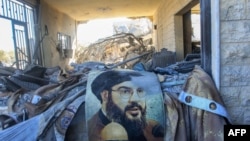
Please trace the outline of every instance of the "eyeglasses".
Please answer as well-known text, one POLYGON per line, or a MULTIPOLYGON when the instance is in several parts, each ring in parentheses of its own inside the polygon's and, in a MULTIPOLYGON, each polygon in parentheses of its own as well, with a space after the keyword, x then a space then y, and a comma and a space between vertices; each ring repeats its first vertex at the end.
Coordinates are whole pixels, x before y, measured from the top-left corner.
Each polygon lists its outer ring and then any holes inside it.
MULTIPOLYGON (((111 90, 114 91, 115 91, 119 93, 121 97, 126 99, 130 98, 133 94, 134 93, 133 89, 126 87, 121 87, 116 90, 111 90)), ((138 97, 142 98, 143 97, 145 96, 145 91, 141 88, 140 88, 136 89, 136 90, 138 97)))

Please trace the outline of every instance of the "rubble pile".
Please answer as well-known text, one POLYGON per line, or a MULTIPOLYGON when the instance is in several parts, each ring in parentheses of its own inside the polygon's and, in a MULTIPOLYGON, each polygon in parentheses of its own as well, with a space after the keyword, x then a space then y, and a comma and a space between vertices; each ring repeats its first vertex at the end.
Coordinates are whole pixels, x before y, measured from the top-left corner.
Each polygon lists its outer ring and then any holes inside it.
MULTIPOLYGON (((216 100, 211 103, 218 105, 223 104, 220 99, 218 93, 209 77, 200 67, 200 56, 196 54, 188 55, 182 62, 175 62, 175 53, 163 49, 159 52, 148 51, 145 47, 138 43, 137 47, 128 45, 132 52, 139 54, 137 56, 110 64, 100 61, 85 61, 82 63, 77 63, 71 64, 73 69, 65 70, 57 66, 49 68, 36 65, 29 65, 26 69, 21 70, 10 67, 0 66, 0 140, 4 140, 8 139, 13 140, 17 139, 22 140, 51 140, 52 137, 55 140, 87 140, 87 133, 85 119, 85 113, 84 109, 86 89, 89 71, 100 70, 105 71, 118 68, 121 66, 137 59, 139 60, 132 65, 131 69, 138 71, 148 71, 154 73, 158 76, 162 91, 166 109, 166 140, 181 140, 189 135, 188 131, 183 134, 183 130, 199 132, 216 131, 208 138, 221 140, 217 135, 218 130, 222 130, 225 122, 223 117, 228 117, 226 115, 198 106, 187 101, 179 96, 187 95, 187 97, 201 98, 206 101, 216 100), (203 124, 195 124, 200 121, 205 122, 210 122, 211 127, 203 124), (205 92, 198 93, 201 88, 205 92), (185 122, 185 124, 177 124, 180 122, 185 122), (147 63, 145 63, 145 56, 147 59, 147 63), (13 132, 16 135, 12 136, 13 132), (215 114, 209 113, 214 112, 215 114)), ((197 140, 202 141, 211 141, 204 136, 200 136, 197 140)), ((130 35, 126 34, 119 39, 133 37, 130 35)), ((110 44, 114 39, 108 41, 110 44)), ((101 44, 105 42, 105 41, 99 43, 101 44)))
MULTIPOLYGON (((92 70, 104 70, 113 69, 118 67, 123 64, 133 60, 134 58, 127 61, 116 64, 108 65, 102 62, 92 61, 87 61, 81 64, 76 64, 78 63, 71 64, 73 69, 69 70, 62 70, 59 66, 48 68, 36 65, 32 65, 28 66, 25 70, 21 70, 10 67, 6 67, 2 66, 0 68, 0 126, 2 130, 3 130, 11 126, 29 119, 37 115, 42 113, 48 109, 54 104, 64 100, 77 91, 82 91, 79 89, 86 88, 87 78, 88 72, 92 70)), ((133 69, 140 71, 151 71, 165 77, 162 81, 164 89, 165 90, 173 91, 174 87, 170 88, 163 82, 175 81, 181 78, 183 83, 177 85, 182 86, 187 76, 187 72, 183 73, 185 77, 180 77, 182 73, 178 73, 178 63, 167 66, 165 68, 160 66, 156 66, 157 63, 155 63, 155 69, 147 70, 144 66, 140 69, 136 67, 133 69)), ((154 53, 151 52, 147 53, 154 56, 163 54, 159 53, 154 53)), ((136 59, 144 58, 143 54, 136 59)), ((190 70, 197 64, 192 65, 190 70)), ((181 86, 177 89, 181 90, 181 86)), ((163 61, 158 58, 158 61, 163 61)))
MULTIPOLYGON (((121 33, 105 38, 101 39, 94 43, 89 45, 88 47, 81 47, 75 50, 75 57, 76 63, 79 63, 89 61, 93 61, 102 62, 106 64, 110 64, 123 62, 123 61, 140 55, 146 52, 153 51, 154 49, 155 48, 151 47, 152 41, 152 39, 151 34, 148 34, 138 37, 131 33, 121 33)), ((134 60, 122 65, 122 66, 119 67, 128 68, 132 68, 133 65, 137 62, 147 62, 152 56, 152 54, 147 54, 149 55, 134 60)))

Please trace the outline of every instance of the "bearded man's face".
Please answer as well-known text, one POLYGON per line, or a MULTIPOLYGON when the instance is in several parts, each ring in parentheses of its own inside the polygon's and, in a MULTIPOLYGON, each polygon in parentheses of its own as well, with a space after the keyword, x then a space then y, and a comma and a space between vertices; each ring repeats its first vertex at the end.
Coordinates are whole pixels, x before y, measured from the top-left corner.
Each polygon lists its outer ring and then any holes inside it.
POLYGON ((130 82, 126 81, 127 82, 124 82, 119 85, 114 86, 113 89, 117 89, 121 88, 128 87, 134 90, 135 92, 131 97, 127 98, 122 98, 118 92, 117 93, 109 91, 108 101, 106 106, 106 110, 107 116, 111 121, 117 122, 124 126, 127 131, 129 135, 136 136, 139 134, 141 134, 146 125, 146 107, 145 98, 140 97, 136 94, 136 89, 138 92, 140 88, 134 87, 136 86, 131 86, 130 82))

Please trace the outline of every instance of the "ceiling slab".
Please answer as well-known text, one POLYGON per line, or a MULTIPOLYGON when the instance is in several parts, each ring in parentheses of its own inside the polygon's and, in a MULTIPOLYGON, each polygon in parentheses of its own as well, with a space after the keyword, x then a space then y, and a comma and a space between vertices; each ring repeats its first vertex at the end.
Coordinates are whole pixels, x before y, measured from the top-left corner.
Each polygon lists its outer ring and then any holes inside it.
POLYGON ((154 14, 160 4, 162 0, 43 0, 47 3, 54 8, 78 21, 87 21, 93 19, 107 18, 122 17, 132 17, 153 16, 153 13, 154 14))

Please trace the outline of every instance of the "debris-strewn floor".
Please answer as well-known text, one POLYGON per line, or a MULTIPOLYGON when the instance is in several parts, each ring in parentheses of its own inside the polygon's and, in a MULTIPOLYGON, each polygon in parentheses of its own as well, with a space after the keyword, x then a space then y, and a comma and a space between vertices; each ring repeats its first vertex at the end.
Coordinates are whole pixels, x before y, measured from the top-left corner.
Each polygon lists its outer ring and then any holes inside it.
POLYGON ((89 72, 93 70, 102 70, 104 71, 117 68, 131 69, 137 71, 146 71, 154 73, 158 76, 162 91, 164 94, 166 110, 166 140, 197 140, 204 141, 221 140, 221 132, 217 134, 211 132, 209 136, 193 136, 189 131, 197 132, 218 131, 223 128, 224 120, 222 117, 228 117, 223 113, 216 112, 216 106, 223 106, 223 104, 218 96, 218 92, 209 77, 200 67, 200 56, 197 54, 189 54, 182 62, 175 62, 175 53, 163 48, 160 52, 155 52, 153 48, 147 46, 145 41, 130 34, 119 34, 91 45, 90 48, 81 51, 78 55, 83 56, 76 63, 71 64, 72 70, 64 70, 57 66, 49 68, 36 65, 30 65, 25 70, 21 70, 10 67, 0 66, 0 126, 2 131, 0 131, 0 140, 10 139, 29 140, 73 140, 86 140, 87 136, 86 129, 84 128, 84 102, 88 99, 85 99, 86 87, 89 72), (197 98, 198 96, 208 100, 204 102, 212 102, 214 111, 192 103, 192 97, 197 98), (185 101, 178 96, 182 95, 187 95, 187 92, 192 92, 185 101), (61 117, 66 114, 70 119, 61 121, 61 117), (65 127, 58 127, 58 122, 64 122, 65 127), (203 125, 200 121, 206 123, 211 122, 211 125, 203 125), (197 91, 201 86, 204 91, 197 91), (77 117, 81 124, 76 121, 77 117))
MULTIPOLYGON (((81 64, 75 64, 73 70, 67 71, 63 71, 58 67, 50 68, 46 68, 39 66, 30 66, 25 70, 17 70, 12 68, 4 67, 0 67, 1 81, 1 111, 0 118, 2 131, 0 131, 0 140, 8 139, 33 140, 73 140, 87 140, 87 131, 85 127, 84 105, 85 99, 86 88, 88 73, 93 70, 106 70, 111 69, 103 63, 99 62, 86 62, 81 64), (59 128, 57 123, 62 122, 61 117, 66 115, 72 118, 64 121, 66 126, 59 128)), ((214 114, 208 109, 204 109, 196 105, 192 105, 192 98, 190 102, 190 97, 197 98, 194 96, 203 97, 209 101, 214 100, 213 104, 223 105, 209 76, 204 73, 198 66, 188 62, 189 66, 182 69, 184 61, 165 67, 157 67, 150 72, 157 74, 164 94, 166 111, 166 140, 181 140, 190 136, 188 131, 199 132, 205 132, 212 131, 209 136, 200 136, 197 140, 203 141, 222 140, 220 131, 226 123, 223 118, 224 114, 214 112, 214 114), (188 95, 189 99, 185 102, 185 97, 182 105, 181 99, 177 96, 188 94, 187 93, 192 91, 192 95, 188 95), (196 93, 197 91, 203 89, 203 93, 196 93), (201 121, 207 125, 199 123, 201 121), (181 67, 177 65, 182 64, 181 67), (181 124, 177 123, 185 122, 181 124)), ((197 137, 192 136, 190 141, 197 137)), ((139 71, 149 71, 147 70, 136 70, 139 71)))

